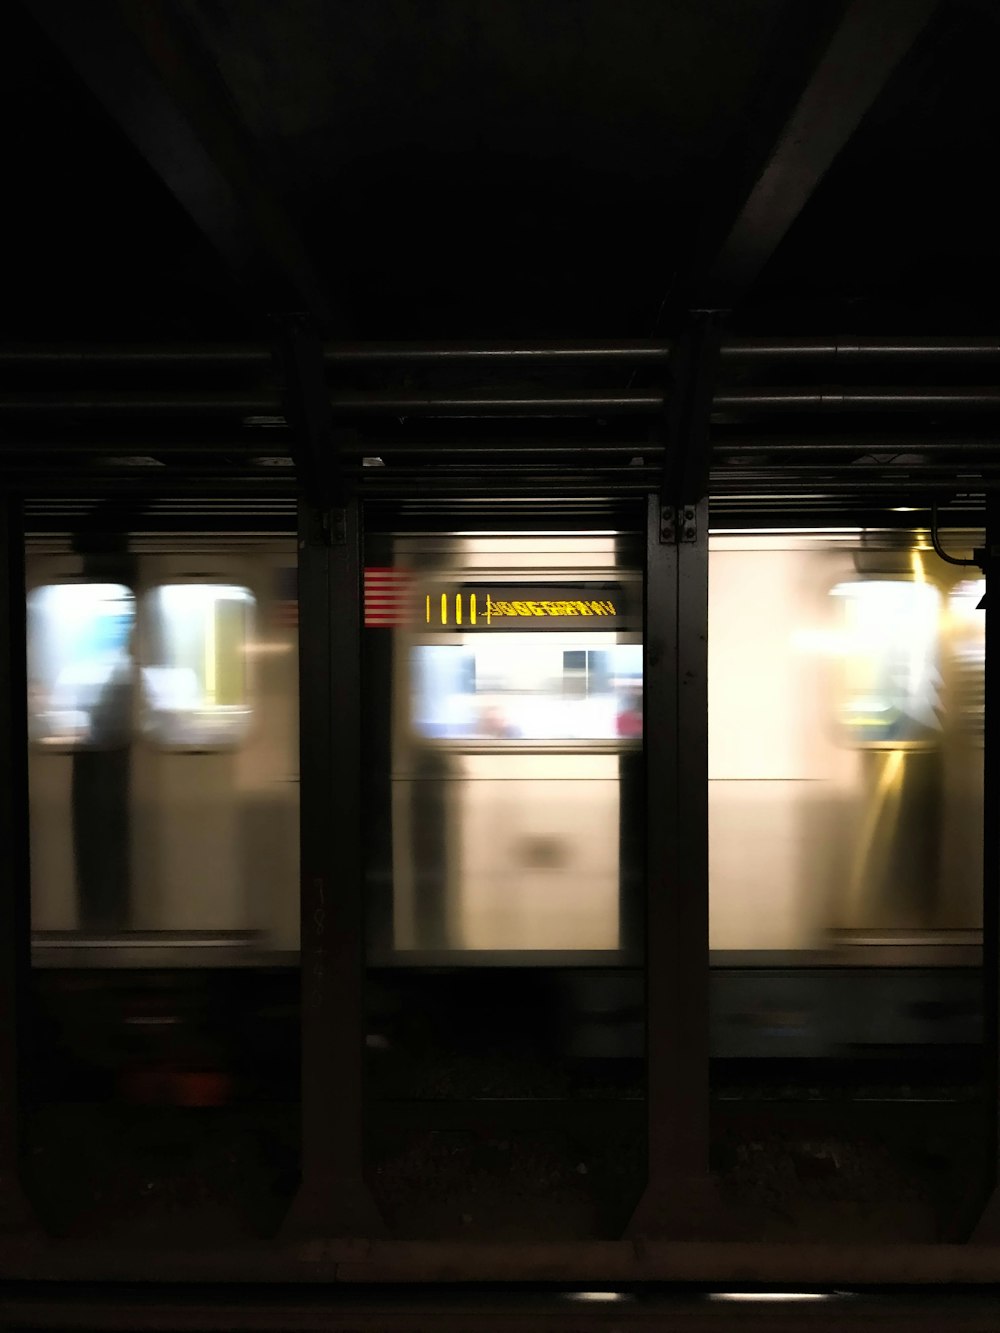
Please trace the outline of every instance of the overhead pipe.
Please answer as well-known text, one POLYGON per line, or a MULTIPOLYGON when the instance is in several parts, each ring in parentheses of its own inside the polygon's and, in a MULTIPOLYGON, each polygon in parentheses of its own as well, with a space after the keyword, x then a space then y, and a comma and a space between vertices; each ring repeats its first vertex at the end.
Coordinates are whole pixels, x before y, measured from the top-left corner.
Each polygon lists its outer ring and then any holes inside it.
POLYGON ((924 360, 938 359, 952 362, 966 360, 1000 360, 1000 341, 995 337, 942 337, 926 338, 876 336, 861 338, 841 338, 833 339, 817 337, 783 338, 731 338, 723 344, 722 354, 727 360, 750 361, 781 360, 845 360, 854 361, 903 360, 907 359, 924 360))
MULTIPOLYGON (((832 439, 798 435, 794 438, 752 435, 730 436, 716 435, 711 445, 716 458, 764 455, 791 458, 898 455, 948 456, 992 462, 994 455, 1000 462, 1000 437, 947 438, 863 435, 832 439)), ((240 456, 288 455, 288 431, 284 429, 272 432, 244 430, 239 436, 138 438, 130 434, 116 439, 105 436, 86 438, 59 437, 43 439, 0 438, 0 457, 17 455, 130 456, 199 457, 207 454, 240 456)), ((341 442, 342 452, 350 456, 389 455, 396 456, 421 455, 456 457, 596 454, 617 457, 658 457, 664 449, 663 440, 578 438, 548 440, 532 438, 494 440, 480 435, 451 440, 379 437, 348 434, 341 442)))
MULTIPOLYGON (((901 502, 914 493, 933 495, 975 495, 985 490, 1000 488, 1000 475, 970 478, 957 478, 953 476, 934 478, 907 477, 899 478, 839 477, 835 479, 812 476, 808 480, 819 489, 814 493, 863 496, 872 491, 885 491, 899 496, 901 502)), ((724 470, 717 472, 713 469, 711 476, 712 488, 710 494, 714 497, 731 493, 734 487, 744 488, 756 484, 769 490, 784 485, 790 488, 788 494, 795 494, 796 475, 778 475, 766 473, 728 476, 724 470)))
MULTIPOLYGON (((429 498, 440 495, 473 500, 491 497, 600 499, 612 496, 636 496, 649 492, 655 480, 652 474, 633 475, 626 470, 604 475, 592 471, 571 475, 546 473, 524 477, 486 472, 470 475, 434 476, 415 470, 405 474, 379 470, 363 476, 363 493, 385 499, 402 495, 429 498)), ((228 474, 161 476, 157 492, 190 493, 200 498, 229 496, 235 492, 264 500, 295 492, 295 476, 272 477, 245 473, 236 478, 228 474)), ((64 496, 73 499, 90 494, 98 497, 123 492, 149 493, 149 478, 116 471, 100 477, 67 474, 51 482, 45 473, 25 469, 14 474, 19 487, 28 491, 36 487, 50 500, 64 496)))
MULTIPOLYGON (((573 391, 558 393, 522 393, 487 391, 462 393, 335 392, 330 395, 334 412, 342 416, 388 415, 402 417, 441 415, 463 416, 492 415, 559 416, 563 415, 651 413, 663 408, 663 394, 638 390, 625 390, 617 392, 573 391)), ((249 425, 284 424, 283 411, 279 394, 214 391, 173 393, 144 391, 72 392, 0 395, 0 411, 18 415, 69 415, 186 414, 239 415, 249 425)))
POLYGON ((0 346, 0 370, 20 371, 34 369, 42 370, 107 369, 127 368, 134 369, 252 369, 267 371, 273 364, 273 356, 268 346, 248 344, 141 344, 128 343, 85 346, 50 344, 0 346))
MULTIPOLYGON (((545 340, 385 342, 332 342, 324 345, 324 361, 336 366, 396 365, 428 365, 462 363, 529 365, 549 362, 659 364, 669 357, 671 343, 661 339, 625 339, 617 340, 545 340)), ((254 370, 265 371, 272 365, 272 350, 263 344, 141 344, 84 345, 41 344, 0 347, 0 370, 97 368, 254 370)), ((853 361, 905 360, 1000 361, 1000 340, 994 337, 943 337, 923 338, 878 336, 834 339, 818 337, 778 338, 756 337, 730 338, 721 345, 722 359, 744 362, 779 360, 846 360, 853 361)))
MULTIPOLYGON (((618 475, 627 468, 637 473, 655 467, 663 452, 662 444, 547 446, 540 444, 495 446, 482 442, 440 445, 406 441, 353 443, 347 453, 355 467, 369 459, 392 462, 397 471, 413 465, 414 456, 422 460, 418 466, 439 473, 491 468, 498 459, 507 459, 523 476, 540 467, 573 465, 618 475)), ((992 455, 965 453, 957 459, 909 461, 906 450, 898 449, 884 458, 865 448, 838 446, 828 462, 807 447, 777 453, 776 464, 746 462, 758 456, 775 457, 774 451, 756 448, 733 449, 724 447, 715 450, 713 468, 717 476, 739 477, 746 475, 790 476, 829 475, 858 478, 887 475, 977 479, 982 474, 1000 470, 1000 447, 992 455), (852 458, 845 467, 844 456, 852 458)), ((0 456, 8 469, 38 468, 53 458, 74 459, 116 467, 133 467, 138 473, 146 466, 151 477, 157 466, 170 466, 172 475, 181 467, 204 476, 211 469, 231 471, 232 465, 257 468, 292 468, 291 454, 279 449, 268 452, 260 446, 208 445, 196 449, 174 442, 170 444, 64 445, 6 444, 0 445, 0 456)))
MULTIPOLYGON (((573 390, 561 392, 538 392, 487 390, 460 392, 379 392, 333 391, 330 399, 335 415, 348 417, 380 415, 407 417, 502 415, 506 416, 647 415, 663 411, 663 393, 642 389, 616 391, 573 390)), ((72 392, 0 395, 0 412, 37 416, 55 415, 202 414, 238 416, 248 425, 285 424, 278 392, 187 391, 180 393, 146 391, 72 392)), ((715 412, 759 411, 812 412, 900 410, 991 410, 1000 407, 1000 387, 914 387, 849 389, 753 387, 716 392, 712 405, 715 412)))
POLYGON ((0 439, 0 458, 11 456, 68 456, 81 458, 162 456, 179 458, 223 455, 246 456, 288 453, 288 441, 285 435, 271 444, 267 436, 248 433, 238 440, 208 439, 191 440, 175 436, 159 440, 111 439, 82 439, 60 438, 39 440, 10 438, 0 439))
POLYGON ((897 436, 889 437, 858 436, 834 439, 815 439, 799 434, 795 438, 763 436, 714 436, 713 449, 716 454, 760 453, 786 455, 887 454, 955 454, 961 456, 1000 454, 1000 437, 957 438, 951 435, 946 438, 897 436))
MULTIPOLYGON (((716 457, 765 454, 791 457, 857 455, 955 455, 964 458, 1000 456, 1000 436, 954 437, 858 435, 831 439, 826 437, 716 434, 711 444, 716 457)), ((359 456, 384 454, 405 455, 473 456, 589 453, 625 457, 659 456, 664 447, 663 440, 579 437, 548 439, 528 437, 495 439, 472 435, 454 439, 377 436, 346 433, 339 446, 344 454, 359 456)), ((242 430, 239 435, 143 437, 130 434, 115 438, 103 434, 82 439, 70 436, 40 439, 0 438, 0 455, 34 454, 88 456, 127 455, 201 456, 209 453, 248 456, 288 453, 288 428, 272 431, 242 430)))
MULTIPOLYGON (((329 343, 325 349, 326 360, 337 364, 483 362, 603 361, 610 362, 660 363, 670 355, 671 343, 665 340, 637 339, 594 342, 578 341, 379 343, 329 343)), ((1000 360, 1000 340, 992 337, 909 338, 888 336, 831 340, 827 338, 729 338, 721 344, 722 359, 738 361, 759 360, 847 359, 858 360, 903 359, 1000 360)))
MULTIPOLYGON (((670 343, 658 340, 579 341, 389 342, 326 343, 323 352, 326 363, 340 366, 448 364, 463 362, 534 364, 545 362, 594 362, 659 363, 669 355, 670 343)), ((0 347, 0 370, 47 369, 85 367, 112 369, 121 367, 179 369, 201 367, 216 369, 268 369, 274 361, 269 347, 250 344, 148 345, 118 344, 83 347, 38 344, 0 347)))
POLYGON ((858 463, 847 466, 840 464, 801 464, 793 467, 783 463, 780 467, 733 465, 715 462, 712 469, 716 475, 737 477, 766 474, 771 477, 834 476, 845 479, 851 478, 860 479, 882 476, 903 482, 909 477, 942 477, 957 481, 977 482, 985 475, 993 476, 1000 473, 1000 459, 995 464, 971 463, 959 472, 953 464, 890 464, 873 462, 858 463))
POLYGON ((323 351, 327 362, 339 366, 357 366, 373 364, 436 365, 459 363, 508 364, 521 367, 554 362, 585 363, 597 362, 634 364, 661 363, 670 356, 670 343, 662 340, 635 339, 594 342, 582 341, 491 341, 479 343, 459 342, 328 343, 323 351))
MULTIPOLYGON (((248 432, 239 440, 201 440, 195 443, 175 437, 160 440, 110 439, 96 440, 50 439, 46 440, 0 439, 0 458, 15 456, 67 456, 84 458, 161 456, 171 458, 230 455, 241 458, 272 455, 290 457, 288 435, 283 433, 275 438, 265 434, 248 432)), ((614 457, 659 457, 664 444, 647 441, 544 441, 532 440, 495 442, 482 438, 457 441, 424 441, 407 438, 392 440, 375 440, 358 437, 341 442, 344 455, 359 457, 380 455, 399 456, 426 455, 446 457, 489 457, 500 455, 507 457, 593 454, 614 457)))
POLYGON ((281 401, 278 393, 236 393, 225 391, 188 391, 178 392, 141 390, 133 391, 71 391, 28 394, 0 393, 0 412, 26 416, 69 415, 187 414, 198 413, 212 415, 278 417, 283 421, 281 401))
POLYGON ((733 391, 721 390, 714 395, 713 408, 717 411, 754 410, 807 411, 924 410, 936 408, 959 410, 993 409, 1000 405, 1000 387, 986 386, 982 387, 915 387, 838 389, 822 388, 784 388, 750 387, 733 391))

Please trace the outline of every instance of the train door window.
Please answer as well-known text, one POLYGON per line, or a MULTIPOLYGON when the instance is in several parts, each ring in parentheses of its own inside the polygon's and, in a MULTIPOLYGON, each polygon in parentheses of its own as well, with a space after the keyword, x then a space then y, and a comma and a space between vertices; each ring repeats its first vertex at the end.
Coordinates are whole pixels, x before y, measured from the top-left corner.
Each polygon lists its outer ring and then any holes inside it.
POLYGON ((136 606, 132 592, 125 585, 110 583, 69 582, 45 585, 32 590, 27 596, 29 733, 33 743, 61 750, 116 748, 128 743, 132 726, 132 637, 136 606))
POLYGON ((144 731, 166 748, 221 750, 239 745, 247 734, 252 712, 247 646, 252 636, 255 601, 248 588, 229 584, 190 582, 163 584, 149 592, 144 600, 145 628, 148 638, 143 675, 145 704, 144 731))
POLYGON ((939 636, 941 596, 937 588, 923 580, 871 579, 838 583, 830 592, 839 605, 841 642, 838 723, 843 738, 854 747, 917 747, 935 744, 940 728, 940 667, 939 636))
POLYGON ((418 644, 413 657, 413 726, 424 738, 449 740, 598 741, 641 735, 642 646, 613 643, 613 635, 546 635, 507 633, 490 637, 481 636, 460 644, 418 644), (600 648, 591 647, 595 639, 608 640, 600 648))
POLYGON ((605 650, 594 650, 572 649, 563 652, 563 694, 584 698, 608 694, 611 688, 610 654, 605 650))
POLYGON ((959 725, 962 732, 982 738, 984 721, 985 621, 982 603, 986 587, 984 578, 960 581, 951 591, 949 597, 949 619, 953 680, 953 695, 959 725))
POLYGON ((426 738, 457 738, 473 734, 476 685, 476 666, 474 653, 461 645, 421 645, 413 657, 413 721, 415 729, 426 738))
POLYGON ((587 697, 587 660, 589 655, 585 649, 574 649, 563 651, 563 668, 562 679, 564 696, 587 697))

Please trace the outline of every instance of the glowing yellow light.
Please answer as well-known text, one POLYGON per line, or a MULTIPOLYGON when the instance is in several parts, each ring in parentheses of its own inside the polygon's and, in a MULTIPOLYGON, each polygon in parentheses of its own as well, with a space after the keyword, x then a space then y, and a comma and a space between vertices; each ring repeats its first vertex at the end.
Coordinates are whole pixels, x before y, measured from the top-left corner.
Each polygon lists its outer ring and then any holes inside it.
POLYGON ((890 840, 899 815, 899 804, 904 766, 904 752, 898 749, 887 752, 873 798, 867 806, 864 826, 858 842, 848 886, 847 899, 848 920, 853 920, 859 908, 864 882, 865 867, 870 863, 877 833, 881 830, 885 839, 890 840))
POLYGON ((470 623, 475 625, 477 620, 477 605, 476 594, 472 593, 470 596, 470 623))
POLYGON ((429 594, 426 595, 426 607, 425 609, 426 623, 430 624, 431 616, 431 599, 429 594))
POLYGON ((440 612, 442 625, 446 625, 448 622, 448 602, 447 593, 442 593, 440 600, 440 612))
POLYGON ((724 1293, 711 1293, 709 1299, 714 1300, 752 1302, 775 1302, 827 1300, 831 1298, 829 1293, 783 1292, 728 1292, 724 1293))
POLYGON ((205 687, 206 703, 215 705, 217 692, 216 607, 214 601, 210 606, 207 618, 205 642, 205 687))
POLYGON ((462 625, 462 593, 456 593, 456 625, 462 625))

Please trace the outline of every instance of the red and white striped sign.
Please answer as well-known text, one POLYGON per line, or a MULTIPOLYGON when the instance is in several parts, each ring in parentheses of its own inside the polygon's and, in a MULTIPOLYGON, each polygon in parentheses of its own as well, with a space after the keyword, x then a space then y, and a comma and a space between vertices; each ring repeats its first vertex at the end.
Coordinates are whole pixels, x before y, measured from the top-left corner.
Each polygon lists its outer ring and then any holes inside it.
POLYGON ((275 571, 275 596, 272 606, 272 622, 276 629, 293 629, 298 627, 298 570, 296 566, 282 566, 275 571))
POLYGON ((365 567, 364 572, 364 626, 369 627, 390 627, 404 625, 412 620, 412 598, 411 577, 409 572, 393 568, 365 567))

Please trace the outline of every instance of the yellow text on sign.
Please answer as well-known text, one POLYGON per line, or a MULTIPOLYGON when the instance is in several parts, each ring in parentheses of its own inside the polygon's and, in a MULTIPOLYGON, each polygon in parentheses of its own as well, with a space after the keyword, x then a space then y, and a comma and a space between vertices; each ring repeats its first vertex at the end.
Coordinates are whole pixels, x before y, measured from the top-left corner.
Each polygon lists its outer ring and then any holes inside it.
MULTIPOLYGON (((582 600, 538 599, 524 600, 494 599, 487 593, 485 618, 488 626, 500 620, 558 617, 614 617, 618 615, 616 604, 610 600, 582 600)), ((433 617, 434 605, 430 594, 425 597, 425 623, 461 626, 467 609, 469 625, 476 625, 479 621, 476 593, 470 593, 466 604, 461 593, 454 593, 453 598, 447 593, 440 593, 438 618, 433 617)))

